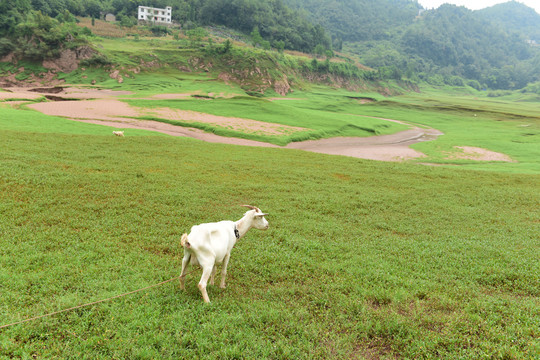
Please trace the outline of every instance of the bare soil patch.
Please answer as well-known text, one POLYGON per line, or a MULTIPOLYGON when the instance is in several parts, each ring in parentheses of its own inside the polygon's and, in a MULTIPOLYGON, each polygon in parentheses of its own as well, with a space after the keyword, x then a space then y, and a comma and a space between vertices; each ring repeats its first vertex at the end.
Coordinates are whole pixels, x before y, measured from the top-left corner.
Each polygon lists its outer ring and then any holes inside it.
POLYGON ((254 120, 212 115, 193 111, 166 108, 150 109, 142 109, 133 107, 123 102, 111 98, 109 99, 74 101, 50 102, 38 103, 29 105, 29 107, 49 115, 61 116, 73 119, 96 120, 103 120, 121 122, 127 122, 126 117, 133 124, 134 118, 146 116, 154 117, 188 123, 207 123, 224 128, 251 134, 276 135, 282 135, 307 130, 304 128, 294 127, 262 122, 254 120))
POLYGON ((425 129, 416 128, 389 135, 374 136, 365 138, 357 137, 341 137, 317 140, 313 140, 288 144, 287 148, 301 149, 308 151, 337 155, 342 155, 372 160, 389 161, 404 161, 416 158, 426 157, 423 153, 410 148, 409 145, 422 141, 426 141, 431 140, 442 134, 436 130, 432 129, 425 129))
POLYGON ((193 122, 210 124, 221 127, 249 134, 276 135, 285 135, 308 130, 305 128, 295 127, 241 118, 220 116, 208 114, 187 110, 182 110, 166 108, 161 108, 143 111, 145 114, 161 118, 183 122, 193 123, 193 122))
POLYGON ((126 118, 132 117, 135 118, 140 116, 139 112, 125 103, 114 99, 101 99, 97 100, 66 101, 56 102, 46 102, 31 104, 28 107, 39 111, 48 115, 60 116, 73 119, 96 120, 104 120, 121 122, 126 118))
POLYGON ((460 152, 453 153, 446 157, 446 159, 461 159, 483 161, 492 161, 513 162, 513 160, 507 155, 500 153, 481 148, 476 147, 464 146, 455 146, 454 148, 458 149, 460 152))
POLYGON ((18 95, 16 96, 7 96, 4 98, 9 98, 28 99, 32 100, 48 94, 53 94, 58 97, 68 99, 100 99, 115 98, 122 95, 129 95, 133 92, 125 91, 118 91, 103 89, 89 88, 67 87, 57 85, 52 87, 16 87, 4 88, 9 92, 5 93, 0 91, 0 99, 6 94, 18 95))
POLYGON ((11 99, 15 99, 19 100, 24 99, 29 100, 33 100, 41 98, 44 95, 34 93, 24 92, 14 92, 8 91, 10 92, 0 92, 0 100, 7 101, 11 99))
MULTIPOLYGON (((207 133, 201 130, 192 128, 187 128, 150 120, 141 120, 126 118, 124 118, 120 121, 105 120, 73 119, 73 120, 100 125, 109 126, 116 129, 137 129, 155 131, 174 136, 189 137, 211 143, 217 143, 246 146, 267 147, 278 147, 278 146, 271 144, 252 140, 228 137, 219 136, 212 133, 207 133)), ((126 136, 129 136, 129 132, 126 132, 126 136)))

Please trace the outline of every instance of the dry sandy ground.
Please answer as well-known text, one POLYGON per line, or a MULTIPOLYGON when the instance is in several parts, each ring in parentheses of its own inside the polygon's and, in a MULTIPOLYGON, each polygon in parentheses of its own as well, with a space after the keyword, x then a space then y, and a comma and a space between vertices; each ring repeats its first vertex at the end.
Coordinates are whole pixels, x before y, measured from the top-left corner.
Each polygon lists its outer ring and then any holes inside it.
MULTIPOLYGON (((224 137, 191 128, 166 124, 161 122, 134 119, 143 116, 152 116, 179 121, 206 123, 247 133, 255 133, 273 135, 289 134, 307 129, 262 122, 253 120, 219 116, 189 111, 166 108, 152 109, 134 108, 116 98, 121 95, 127 95, 131 93, 107 90, 72 88, 57 89, 53 95, 44 90, 35 92, 28 89, 12 88, 9 93, 0 92, 0 100, 13 98, 31 100, 44 95, 67 99, 88 99, 75 101, 60 101, 35 103, 28 106, 46 114, 65 117, 73 120, 110 126, 116 129, 126 129, 133 128, 157 131, 171 135, 190 137, 210 142, 251 146, 278 147, 271 144, 244 139, 224 137)), ((401 161, 424 157, 422 153, 408 147, 417 142, 433 140, 442 134, 439 130, 414 127, 409 130, 390 135, 375 136, 366 138, 354 137, 341 137, 292 143, 285 148, 384 161, 401 161)), ((456 152, 447 155, 447 159, 472 159, 480 161, 513 161, 508 156, 484 149, 463 146, 456 148, 456 152)), ((156 99, 179 99, 193 94, 163 94, 152 97, 156 99)), ((399 122, 391 119, 383 120, 399 122)))
POLYGON ((39 98, 43 96, 40 94, 28 92, 0 92, 0 100, 7 101, 5 100, 15 99, 19 99, 34 100, 39 98))
POLYGON ((455 146, 455 148, 462 151, 452 154, 447 157, 447 159, 465 159, 485 161, 495 161, 511 162, 515 161, 507 155, 501 153, 495 152, 481 148, 476 147, 464 146, 455 146))

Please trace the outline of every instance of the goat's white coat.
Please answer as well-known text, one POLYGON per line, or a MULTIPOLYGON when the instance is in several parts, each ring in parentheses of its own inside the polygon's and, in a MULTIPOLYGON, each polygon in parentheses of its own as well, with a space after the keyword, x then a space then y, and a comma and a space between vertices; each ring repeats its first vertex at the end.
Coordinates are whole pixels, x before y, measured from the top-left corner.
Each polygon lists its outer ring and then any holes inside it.
POLYGON ((113 131, 113 134, 117 136, 123 137, 124 135, 124 131, 113 131))
POLYGON ((227 267, 231 251, 238 239, 236 238, 235 229, 237 229, 239 234, 239 238, 243 237, 251 227, 263 230, 268 229, 268 223, 260 209, 248 205, 252 210, 246 212, 243 218, 235 222, 231 221, 222 221, 214 223, 208 223, 197 225, 192 227, 189 235, 183 233, 181 243, 184 248, 184 257, 182 263, 182 269, 180 277, 180 284, 182 289, 184 289, 184 281, 187 265, 191 263, 193 265, 199 265, 204 269, 198 286, 205 302, 210 302, 206 289, 207 282, 210 276, 210 282, 213 286, 216 269, 216 264, 222 264, 222 273, 220 288, 225 288, 225 280, 227 271, 227 267))

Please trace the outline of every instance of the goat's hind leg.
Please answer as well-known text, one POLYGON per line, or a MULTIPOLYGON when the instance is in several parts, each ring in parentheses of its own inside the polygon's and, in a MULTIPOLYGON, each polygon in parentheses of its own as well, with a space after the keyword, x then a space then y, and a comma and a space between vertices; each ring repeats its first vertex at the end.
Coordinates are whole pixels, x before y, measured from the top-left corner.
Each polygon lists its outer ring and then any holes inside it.
POLYGON ((224 259, 223 262, 221 272, 221 282, 219 287, 223 289, 226 287, 225 282, 226 277, 227 273, 227 268, 230 256, 230 254, 227 254, 224 259))
POLYGON ((199 281, 198 287, 203 297, 203 299, 206 303, 210 303, 209 297, 207 293, 206 287, 208 279, 210 277, 215 265, 213 259, 211 260, 213 261, 208 261, 203 264, 199 264, 203 267, 203 271, 200 282, 199 281))
POLYGON ((212 285, 214 285, 215 275, 217 271, 217 264, 215 264, 212 271, 210 278, 209 284, 212 285))
POLYGON ((185 288, 185 282, 186 270, 187 266, 190 262, 191 258, 191 254, 186 252, 182 261, 182 268, 181 273, 179 279, 180 285, 180 287, 183 291, 185 288))

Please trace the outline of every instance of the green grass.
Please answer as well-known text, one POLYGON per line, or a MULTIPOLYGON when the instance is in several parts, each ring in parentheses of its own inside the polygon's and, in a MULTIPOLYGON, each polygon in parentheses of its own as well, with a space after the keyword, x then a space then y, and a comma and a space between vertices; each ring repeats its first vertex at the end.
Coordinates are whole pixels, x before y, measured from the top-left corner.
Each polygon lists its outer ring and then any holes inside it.
MULTIPOLYGON (((253 230, 234 248, 230 264, 227 289, 208 288, 212 304, 204 305, 196 286, 198 275, 189 276, 185 293, 174 283, 113 301, 0 330, 0 358, 262 358, 285 359, 401 358, 534 359, 540 351, 539 333, 540 226, 538 175, 482 172, 378 162, 288 150, 230 146, 164 136, 112 137, 110 128, 72 122, 27 111, 17 111, 30 117, 13 122, 0 115, 1 166, 0 178, 0 325, 120 294, 178 276, 181 260, 180 235, 196 223, 241 218, 240 204, 251 203, 269 212, 270 229, 265 232, 253 230)), ((4 116, 12 110, 0 108, 4 116)))
MULTIPOLYGON (((149 109, 166 107, 176 109, 197 111, 216 115, 249 119, 284 125, 301 127, 306 129, 292 134, 279 136, 250 134, 230 131, 215 125, 186 123, 184 125, 202 128, 220 135, 242 137, 282 145, 295 141, 324 138, 339 136, 369 136, 392 133, 406 129, 406 126, 382 120, 358 116, 348 113, 346 106, 342 109, 338 109, 339 105, 332 106, 324 104, 312 108, 302 107, 304 99, 287 101, 270 101, 265 99, 251 98, 243 96, 230 99, 200 100, 195 99, 179 100, 125 100, 131 105, 149 109)), ((340 97, 333 97, 337 104, 340 100, 340 97)), ((349 103, 355 100, 342 100, 349 103)))

